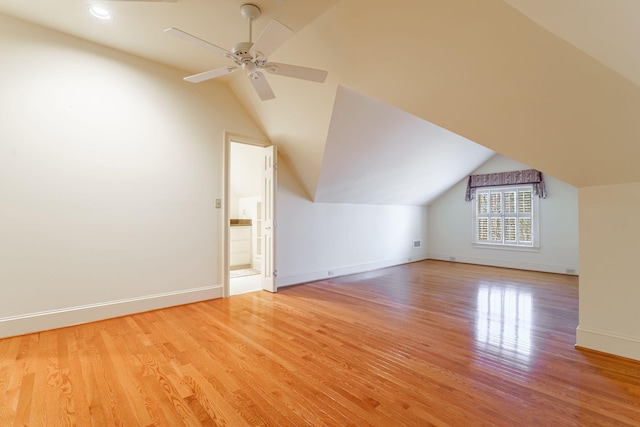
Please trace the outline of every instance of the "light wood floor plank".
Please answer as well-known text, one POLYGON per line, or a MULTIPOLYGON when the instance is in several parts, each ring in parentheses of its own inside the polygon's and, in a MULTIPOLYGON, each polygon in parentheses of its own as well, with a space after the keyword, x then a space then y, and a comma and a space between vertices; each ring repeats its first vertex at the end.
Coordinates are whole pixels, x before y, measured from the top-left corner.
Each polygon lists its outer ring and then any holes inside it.
POLYGON ((245 425, 288 426, 493 425, 640 426, 640 362, 573 348, 578 318, 578 283, 577 277, 432 261, 427 261, 281 289, 276 295, 263 291, 18 337, 0 340, 0 425, 240 426, 245 425))

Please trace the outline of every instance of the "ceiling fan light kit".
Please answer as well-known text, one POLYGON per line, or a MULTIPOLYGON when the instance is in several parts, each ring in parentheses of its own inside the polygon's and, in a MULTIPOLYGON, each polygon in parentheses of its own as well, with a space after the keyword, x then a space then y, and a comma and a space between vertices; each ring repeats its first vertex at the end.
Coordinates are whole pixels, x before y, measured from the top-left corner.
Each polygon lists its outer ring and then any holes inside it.
POLYGON ((327 71, 286 64, 268 62, 268 57, 293 34, 293 31, 275 19, 269 22, 254 44, 252 40, 252 24, 261 14, 259 7, 253 4, 245 4, 240 7, 240 14, 249 21, 249 41, 239 42, 229 51, 178 29, 172 27, 163 31, 196 44, 233 61, 236 66, 226 66, 183 78, 185 81, 196 83, 219 77, 241 70, 245 72, 259 97, 263 101, 275 98, 275 95, 263 74, 258 70, 263 69, 272 74, 323 83, 327 76, 327 71))

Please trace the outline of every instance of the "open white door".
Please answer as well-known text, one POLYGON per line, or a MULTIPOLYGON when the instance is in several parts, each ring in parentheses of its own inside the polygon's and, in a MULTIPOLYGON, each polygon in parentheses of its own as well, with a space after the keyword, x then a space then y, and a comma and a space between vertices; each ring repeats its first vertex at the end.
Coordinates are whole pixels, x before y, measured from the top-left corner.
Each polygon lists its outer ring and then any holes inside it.
POLYGON ((262 195, 262 229, 261 250, 263 259, 262 272, 262 289, 268 291, 273 292, 277 292, 275 265, 275 234, 274 230, 275 226, 275 200, 276 178, 276 169, 277 151, 274 145, 263 148, 262 195))

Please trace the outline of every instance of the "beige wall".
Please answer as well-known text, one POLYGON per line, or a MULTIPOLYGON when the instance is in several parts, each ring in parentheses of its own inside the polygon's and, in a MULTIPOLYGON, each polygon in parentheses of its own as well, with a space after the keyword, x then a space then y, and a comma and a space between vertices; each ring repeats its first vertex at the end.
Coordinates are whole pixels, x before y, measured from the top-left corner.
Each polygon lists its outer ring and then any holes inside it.
POLYGON ((637 223, 638 213, 640 209, 640 182, 615 185, 583 188, 579 190, 580 242, 580 264, 581 268, 579 313, 580 321, 577 337, 577 345, 640 360, 640 311, 638 307, 640 300, 640 275, 638 271, 640 248, 640 228, 637 223))
POLYGON ((182 72, 0 15, 0 50, 2 57, 0 88, 0 239, 0 337, 218 296, 221 292, 221 210, 215 209, 214 200, 222 197, 222 161, 224 131, 260 138, 264 137, 227 87, 216 83, 193 85, 182 81, 182 72))

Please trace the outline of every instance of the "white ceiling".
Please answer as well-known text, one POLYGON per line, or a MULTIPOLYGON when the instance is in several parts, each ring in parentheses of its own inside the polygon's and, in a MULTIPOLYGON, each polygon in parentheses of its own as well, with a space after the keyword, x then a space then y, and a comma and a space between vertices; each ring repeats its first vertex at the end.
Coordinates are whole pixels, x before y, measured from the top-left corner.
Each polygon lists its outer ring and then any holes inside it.
MULTIPOLYGON (((534 63, 541 68, 525 68, 528 58, 545 61, 544 52, 525 52, 517 63, 510 63, 506 52, 518 52, 512 43, 535 38, 529 49, 552 43, 554 56, 570 53, 568 61, 583 61, 571 51, 556 46, 562 42, 545 34, 550 31, 637 84, 640 80, 640 27, 633 22, 640 13, 640 2, 631 0, 488 0, 482 4, 468 0, 400 0, 391 4, 383 0, 255 0, 264 13, 254 25, 254 34, 259 34, 269 20, 275 17, 296 32, 274 55, 274 60, 329 70, 329 78, 324 85, 269 75, 277 100, 260 102, 242 75, 224 78, 256 122, 288 158, 310 197, 318 201, 372 203, 427 203, 491 156, 491 151, 433 124, 441 124, 506 155, 524 153, 517 160, 545 170, 574 185, 591 184, 581 166, 568 171, 569 152, 576 153, 575 145, 585 141, 581 134, 564 149, 544 131, 566 141, 563 131, 572 132, 576 123, 586 123, 583 135, 599 137, 587 127, 595 122, 584 118, 599 111, 569 111, 573 116, 564 118, 564 96, 577 98, 573 88, 565 94, 554 88, 553 73, 536 80, 536 74, 567 65, 534 63), (519 29, 523 24, 511 6, 546 30, 519 29), (526 103, 546 113, 548 117, 534 117, 522 106, 526 103), (513 139, 512 129, 517 129, 522 142, 513 139), (476 48, 476 40, 480 48, 495 46, 495 52, 476 48), (560 92, 558 101, 544 98, 560 92), (496 126, 502 115, 507 127, 496 126), (498 31, 514 34, 513 41, 498 31), (529 138, 540 146, 530 148, 529 138), (521 84, 528 81, 532 86, 528 90, 521 84), (536 127, 537 120, 549 122, 536 127)), ((248 37, 248 25, 238 12, 245 0, 182 0, 161 2, 120 0, 0 0, 0 12, 180 69, 188 75, 228 64, 227 60, 163 33, 164 28, 174 26, 227 49, 248 37), (110 22, 97 21, 86 12, 89 4, 104 4, 115 16, 110 22)), ((600 162, 603 153, 595 149, 584 164, 600 162)), ((632 155, 625 155, 631 164, 617 169, 632 175, 632 155)), ((585 108, 591 108, 590 92, 582 90, 585 108)), ((558 80, 571 70, 558 68, 558 80)), ((589 71, 598 68, 587 63, 589 71)), ((596 129, 604 135, 609 129, 596 129)))

